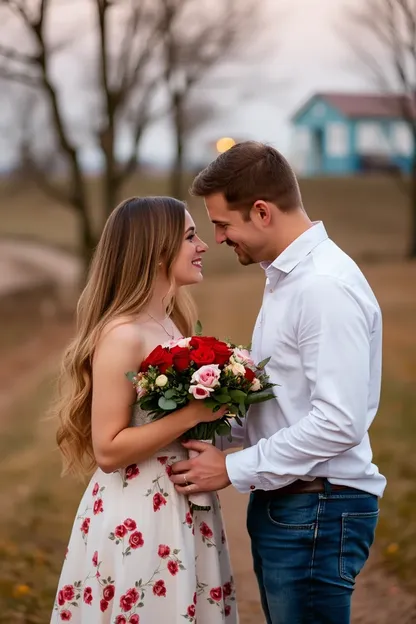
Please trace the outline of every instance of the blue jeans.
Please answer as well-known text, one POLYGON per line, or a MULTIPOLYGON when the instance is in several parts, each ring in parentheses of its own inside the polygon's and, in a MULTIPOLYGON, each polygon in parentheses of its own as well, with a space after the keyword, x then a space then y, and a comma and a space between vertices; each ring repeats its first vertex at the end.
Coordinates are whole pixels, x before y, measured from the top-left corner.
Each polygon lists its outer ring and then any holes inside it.
POLYGON ((325 493, 309 493, 291 494, 272 497, 264 496, 260 492, 251 494, 248 511, 247 526, 251 538, 254 567, 260 590, 262 605, 268 624, 350 624, 351 599, 356 577, 363 567, 368 557, 370 547, 373 542, 378 516, 378 500, 376 496, 354 489, 331 491, 328 482, 325 493))

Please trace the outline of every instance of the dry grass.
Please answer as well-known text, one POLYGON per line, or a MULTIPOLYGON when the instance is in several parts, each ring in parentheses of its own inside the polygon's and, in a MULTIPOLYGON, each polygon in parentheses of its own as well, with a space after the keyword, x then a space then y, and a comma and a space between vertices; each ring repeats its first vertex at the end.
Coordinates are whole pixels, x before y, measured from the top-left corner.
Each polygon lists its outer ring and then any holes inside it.
MULTIPOLYGON (((414 383, 416 376, 416 265, 398 261, 405 245, 406 223, 405 199, 390 181, 364 181, 343 181, 309 182, 304 184, 306 203, 312 216, 323 218, 332 237, 359 260, 382 305, 385 325, 384 356, 385 376, 381 409, 371 431, 376 461, 390 481, 382 505, 382 513, 377 540, 379 550, 389 568, 415 590, 416 542, 416 465, 413 458, 416 435, 415 419, 416 393, 414 383), (383 252, 391 259, 387 262, 374 264, 367 261, 383 252)), ((16 624, 32 624, 47 622, 67 540, 82 487, 59 477, 60 463, 54 447, 54 424, 43 419, 51 395, 51 377, 44 371, 45 380, 30 391, 19 390, 20 398, 2 425, 0 441, 2 506, 0 512, 0 622, 16 624)), ((207 261, 207 280, 195 290, 205 331, 240 341, 248 341, 261 298, 264 276, 259 268, 242 269, 229 249, 216 249, 207 261)), ((49 238, 53 243, 71 247, 74 242, 74 223, 66 211, 59 210, 35 196, 30 201, 0 207, 0 233, 49 238)), ((212 233, 202 211, 195 208, 201 234, 212 244, 212 233)), ((36 374, 42 376, 40 353, 36 374)), ((160 187, 148 191, 160 192, 160 187)))

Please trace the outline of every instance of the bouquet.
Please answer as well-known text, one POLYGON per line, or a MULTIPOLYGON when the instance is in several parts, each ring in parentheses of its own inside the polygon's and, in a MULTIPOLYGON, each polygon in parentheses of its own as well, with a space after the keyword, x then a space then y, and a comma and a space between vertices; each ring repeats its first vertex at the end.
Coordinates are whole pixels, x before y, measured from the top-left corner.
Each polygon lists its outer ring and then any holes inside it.
MULTIPOLYGON (((213 443, 216 436, 228 436, 231 442, 231 418, 242 426, 242 420, 251 404, 274 399, 273 386, 264 370, 269 358, 255 365, 248 349, 231 343, 221 341, 214 337, 202 336, 202 327, 198 322, 195 335, 168 342, 157 346, 142 363, 139 372, 128 372, 127 376, 137 391, 137 404, 155 419, 162 418, 168 414, 185 406, 192 400, 203 400, 214 412, 224 405, 228 406, 228 414, 211 422, 200 423, 186 432, 182 437, 183 440, 194 439, 213 443)), ((189 496, 194 508, 210 509, 208 505, 202 503, 205 496, 201 493, 189 496)))

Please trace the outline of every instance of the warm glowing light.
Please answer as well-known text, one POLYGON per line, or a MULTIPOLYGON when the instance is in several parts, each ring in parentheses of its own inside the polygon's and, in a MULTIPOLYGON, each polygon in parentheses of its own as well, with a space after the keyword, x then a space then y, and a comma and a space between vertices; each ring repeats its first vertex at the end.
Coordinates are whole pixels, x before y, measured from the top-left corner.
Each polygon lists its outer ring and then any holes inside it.
POLYGON ((226 151, 232 147, 236 144, 236 142, 233 138, 229 137, 221 137, 216 143, 216 148, 219 153, 222 153, 226 151))

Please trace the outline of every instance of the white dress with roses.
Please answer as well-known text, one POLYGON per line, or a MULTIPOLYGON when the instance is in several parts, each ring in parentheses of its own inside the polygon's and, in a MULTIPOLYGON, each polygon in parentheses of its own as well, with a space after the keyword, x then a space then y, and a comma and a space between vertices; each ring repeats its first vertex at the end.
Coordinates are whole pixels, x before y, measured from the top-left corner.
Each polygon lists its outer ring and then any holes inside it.
MULTIPOLYGON (((233 579, 217 493, 212 493, 211 510, 190 513, 188 499, 176 492, 169 476, 171 463, 187 458, 187 452, 177 441, 141 464, 108 474, 97 469, 81 501, 73 527, 58 587, 51 623, 69 621, 74 624, 173 624, 186 621, 201 624, 238 623, 233 579)), ((145 412, 135 407, 132 426, 143 425, 148 417, 145 412)))

